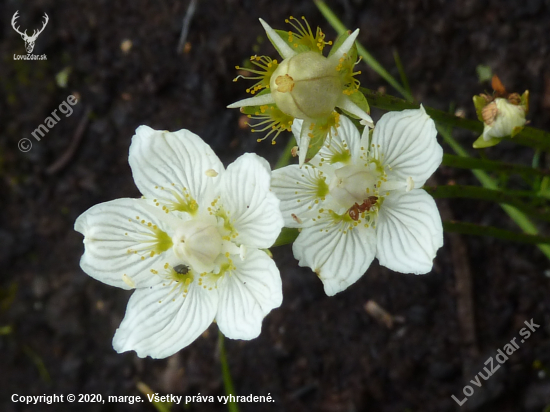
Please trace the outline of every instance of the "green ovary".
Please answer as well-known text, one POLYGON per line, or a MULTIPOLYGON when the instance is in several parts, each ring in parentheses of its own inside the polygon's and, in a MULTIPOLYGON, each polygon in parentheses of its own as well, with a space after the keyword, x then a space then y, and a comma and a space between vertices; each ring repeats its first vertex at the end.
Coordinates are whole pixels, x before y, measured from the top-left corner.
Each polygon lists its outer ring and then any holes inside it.
POLYGON ((324 198, 329 192, 329 187, 323 178, 320 177, 317 181, 317 185, 316 196, 320 198, 324 198))
POLYGON ((157 254, 164 252, 172 247, 173 243, 171 237, 165 232, 157 228, 158 229, 154 229, 154 234, 156 237, 156 243, 154 248, 153 251, 157 254))

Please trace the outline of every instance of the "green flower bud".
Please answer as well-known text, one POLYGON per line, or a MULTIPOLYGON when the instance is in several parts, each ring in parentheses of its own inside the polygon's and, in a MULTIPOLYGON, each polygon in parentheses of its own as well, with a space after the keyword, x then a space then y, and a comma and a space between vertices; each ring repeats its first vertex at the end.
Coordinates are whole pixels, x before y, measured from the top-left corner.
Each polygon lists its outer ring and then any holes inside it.
POLYGON ((283 61, 274 72, 271 78, 270 85, 271 92, 276 104, 281 111, 295 118, 304 119, 313 119, 330 117, 342 93, 342 83, 333 63, 325 57, 315 52, 311 51, 298 54, 283 61))

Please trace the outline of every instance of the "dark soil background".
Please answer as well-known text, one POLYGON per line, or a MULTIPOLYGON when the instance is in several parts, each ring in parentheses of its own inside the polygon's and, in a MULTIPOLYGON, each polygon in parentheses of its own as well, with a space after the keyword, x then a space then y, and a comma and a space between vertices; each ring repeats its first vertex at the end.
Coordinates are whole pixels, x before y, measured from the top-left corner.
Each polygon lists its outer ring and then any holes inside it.
MULTIPOLYGON (((75 394, 138 395, 137 382, 143 382, 161 394, 194 395, 223 395, 215 324, 190 346, 166 360, 138 359, 134 352, 119 355, 112 349, 111 339, 123 316, 130 293, 101 284, 83 273, 78 264, 83 248, 81 235, 73 231, 74 220, 91 205, 117 198, 141 196, 133 182, 127 159, 129 143, 136 127, 143 123, 159 130, 187 128, 203 137, 227 165, 243 152, 257 152, 274 164, 289 137, 281 135, 276 146, 258 142, 246 127, 239 127, 240 113, 224 106, 245 96, 246 81, 233 82, 235 67, 255 53, 275 55, 257 19, 261 16, 275 28, 286 28, 284 18, 305 15, 311 24, 322 26, 329 40, 336 35, 310 1, 200 0, 189 28, 186 53, 175 53, 189 1, 66 1, 38 0, 0 2, 0 374, 0 411, 154 411, 153 405, 70 403, 27 405, 10 402, 11 395, 75 394), (34 54, 47 54, 47 61, 14 61, 13 54, 25 54, 24 43, 9 24, 17 9, 21 28, 39 27, 44 11, 51 19, 37 40, 34 54), (80 97, 72 116, 62 119, 39 143, 29 135, 70 93, 80 97), (66 89, 58 86, 55 76, 65 68, 71 68, 66 89), (18 140, 29 137, 34 146, 26 154, 18 150, 18 140)), ((360 281, 335 297, 327 297, 313 272, 298 267, 288 246, 272 250, 283 279, 284 303, 264 320, 262 335, 253 341, 225 341, 237 394, 273 395, 275 404, 240 404, 241 411, 406 412, 442 412, 459 410, 451 395, 463 399, 462 388, 482 369, 484 361, 518 334, 526 319, 542 325, 509 359, 460 409, 485 412, 541 412, 550 402, 550 263, 537 248, 491 239, 447 235, 430 274, 423 276, 397 274, 374 263, 360 281), (391 329, 372 318, 363 307, 371 299, 397 318, 391 329)), ((328 2, 349 28, 360 27, 359 41, 397 77, 392 50, 399 51, 417 101, 446 111, 453 102, 473 119, 472 95, 490 88, 477 80, 476 65, 489 65, 511 92, 530 89, 532 126, 550 130, 550 0, 409 0, 349 0, 328 2)), ((498 205, 471 201, 438 202, 444 219, 458 219, 516 230, 498 205)), ((487 151, 489 156, 529 164, 533 151, 506 143, 487 151)), ((440 168, 432 183, 478 184, 471 172, 440 168)), ((364 86, 398 94, 362 63, 360 80, 364 86)), ((173 407, 173 411, 225 411, 220 403, 197 403, 173 407)), ((477 136, 465 131, 454 135, 468 148, 477 136)))

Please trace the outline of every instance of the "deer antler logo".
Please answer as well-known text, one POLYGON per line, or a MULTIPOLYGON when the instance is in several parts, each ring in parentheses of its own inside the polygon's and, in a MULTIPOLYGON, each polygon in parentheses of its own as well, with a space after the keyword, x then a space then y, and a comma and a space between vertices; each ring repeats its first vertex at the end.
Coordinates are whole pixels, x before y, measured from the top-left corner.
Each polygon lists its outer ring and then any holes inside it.
POLYGON ((39 30, 34 30, 32 36, 28 36, 26 32, 21 32, 17 26, 16 28, 16 21, 18 17, 18 11, 16 11, 12 18, 11 24, 15 31, 20 34, 22 38, 25 42, 25 47, 28 54, 32 53, 34 48, 35 42, 39 34, 43 31, 49 20, 48 14, 44 13, 44 20, 42 28, 39 30))

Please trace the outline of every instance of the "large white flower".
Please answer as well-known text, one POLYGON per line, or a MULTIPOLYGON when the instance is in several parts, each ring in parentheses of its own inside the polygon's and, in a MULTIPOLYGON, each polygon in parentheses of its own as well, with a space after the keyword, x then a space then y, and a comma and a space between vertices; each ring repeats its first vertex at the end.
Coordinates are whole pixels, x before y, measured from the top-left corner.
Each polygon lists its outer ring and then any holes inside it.
POLYGON ((85 252, 79 264, 88 275, 105 283, 125 289, 137 289, 130 298, 125 316, 114 337, 113 346, 119 352, 135 350, 140 357, 164 358, 191 344, 215 319, 223 335, 235 339, 253 339, 260 333, 263 318, 282 303, 282 289, 279 271, 274 263, 262 249, 271 247, 283 226, 278 200, 270 190, 270 168, 267 162, 254 154, 244 154, 226 169, 210 147, 194 134, 186 130, 175 132, 157 131, 142 125, 137 130, 130 147, 129 161, 136 185, 144 196, 140 199, 120 199, 96 205, 81 215, 75 223, 75 229, 84 235, 85 252))
MULTIPOLYGON (((436 252, 443 244, 442 222, 433 198, 420 188, 442 162, 442 148, 437 142, 434 121, 421 109, 386 113, 377 124, 370 139, 367 127, 362 137, 349 119, 343 116, 331 139, 310 162, 301 168, 297 164, 273 171, 271 188, 281 200, 281 207, 286 226, 301 228, 301 232, 293 245, 293 251, 301 266, 306 266, 314 270, 322 281, 327 295, 333 295, 347 288, 361 277, 376 256, 382 265, 399 272, 421 274, 431 270, 436 252)), ((293 133, 299 139, 302 124, 298 120, 294 122, 293 133)))

